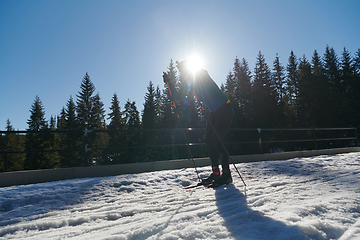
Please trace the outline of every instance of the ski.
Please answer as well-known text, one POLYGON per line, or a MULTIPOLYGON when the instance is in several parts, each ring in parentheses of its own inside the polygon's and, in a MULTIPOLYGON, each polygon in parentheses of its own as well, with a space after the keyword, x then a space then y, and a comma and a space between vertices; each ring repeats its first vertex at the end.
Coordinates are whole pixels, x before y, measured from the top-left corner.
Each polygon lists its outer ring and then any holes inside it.
POLYGON ((195 185, 192 185, 182 188, 186 190, 186 189, 190 189, 195 188, 200 186, 204 186, 205 185, 201 182, 199 182, 199 183, 195 185))
POLYGON ((195 185, 192 185, 182 188, 186 190, 187 189, 191 189, 196 188, 202 186, 206 187, 204 188, 210 188, 208 187, 212 184, 204 184, 203 182, 199 182, 199 183, 195 185))
POLYGON ((210 188, 215 188, 223 186, 225 186, 233 184, 234 183, 225 183, 227 184, 222 184, 218 185, 210 184, 206 187, 210 188))

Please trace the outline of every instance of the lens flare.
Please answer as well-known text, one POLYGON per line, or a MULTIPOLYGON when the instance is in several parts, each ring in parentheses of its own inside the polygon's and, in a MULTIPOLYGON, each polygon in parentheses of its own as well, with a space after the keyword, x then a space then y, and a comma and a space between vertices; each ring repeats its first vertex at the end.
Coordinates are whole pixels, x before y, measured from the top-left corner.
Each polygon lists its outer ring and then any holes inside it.
POLYGON ((197 73, 196 72, 203 68, 203 62, 200 56, 195 54, 188 58, 187 68, 193 73, 197 73))

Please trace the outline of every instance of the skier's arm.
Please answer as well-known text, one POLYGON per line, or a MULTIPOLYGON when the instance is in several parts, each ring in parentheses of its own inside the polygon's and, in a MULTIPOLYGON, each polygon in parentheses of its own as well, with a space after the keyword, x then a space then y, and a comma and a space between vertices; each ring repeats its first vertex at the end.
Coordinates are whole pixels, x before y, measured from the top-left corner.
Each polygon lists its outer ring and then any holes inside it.
POLYGON ((179 99, 178 96, 179 98, 178 94, 179 95, 178 91, 175 87, 173 83, 170 78, 166 72, 163 72, 163 78, 165 85, 166 83, 169 90, 169 94, 172 95, 169 97, 172 97, 177 100, 179 99))

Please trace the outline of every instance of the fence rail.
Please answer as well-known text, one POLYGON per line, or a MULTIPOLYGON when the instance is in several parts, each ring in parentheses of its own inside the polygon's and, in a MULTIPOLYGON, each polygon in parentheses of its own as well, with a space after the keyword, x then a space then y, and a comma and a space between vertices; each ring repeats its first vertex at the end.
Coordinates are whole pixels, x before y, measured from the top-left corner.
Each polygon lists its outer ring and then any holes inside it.
MULTIPOLYGON (((253 154, 267 152, 272 148, 279 148, 286 152, 286 148, 291 149, 301 149, 302 150, 311 148, 315 150, 327 148, 322 142, 330 142, 330 146, 332 142, 339 141, 343 142, 339 146, 345 147, 354 146, 359 146, 357 129, 352 127, 346 128, 234 128, 230 129, 230 133, 223 143, 230 149, 230 153, 238 155, 245 154, 250 154, 247 152, 241 153, 242 146, 249 145, 253 146, 252 151, 253 154), (308 143, 304 148, 300 145, 304 143, 308 143)), ((0 156, 6 154, 24 154, 39 153, 68 152, 75 151, 84 153, 85 162, 87 159, 87 153, 91 151, 117 150, 124 149, 137 149, 179 147, 184 147, 188 145, 193 147, 205 145, 203 137, 201 142, 192 141, 186 143, 184 138, 181 142, 172 142, 168 144, 153 144, 130 146, 131 145, 113 146, 89 146, 88 135, 94 133, 100 132, 111 133, 163 133, 168 132, 173 133, 184 131, 188 134, 195 132, 204 132, 201 136, 205 136, 205 128, 176 128, 174 129, 125 129, 111 130, 107 129, 89 130, 58 130, 28 131, 24 130, 20 131, 0 131, 0 136, 10 134, 26 135, 29 134, 63 134, 78 133, 83 135, 83 148, 78 147, 71 149, 58 149, 36 150, 12 151, 0 151, 0 156)))

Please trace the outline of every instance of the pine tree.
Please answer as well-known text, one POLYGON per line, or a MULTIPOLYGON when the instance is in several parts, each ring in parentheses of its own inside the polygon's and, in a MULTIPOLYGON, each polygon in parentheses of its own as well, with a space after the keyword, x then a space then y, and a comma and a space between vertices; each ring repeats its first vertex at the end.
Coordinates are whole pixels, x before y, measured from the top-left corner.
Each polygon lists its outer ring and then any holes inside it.
POLYGON ((276 57, 273 63, 273 69, 272 76, 273 80, 274 88, 278 97, 279 102, 283 102, 285 97, 285 92, 284 85, 285 81, 284 76, 284 69, 285 69, 282 65, 279 58, 278 54, 276 54, 276 57))
POLYGON ((314 85, 311 70, 311 65, 308 61, 304 55, 300 60, 299 67, 298 90, 298 120, 301 125, 298 126, 303 127, 308 127, 310 126, 315 127, 314 116, 316 113, 314 110, 314 104, 316 104, 314 101, 314 97, 316 93, 314 90, 314 85))
POLYGON ((297 126, 297 122, 298 100, 298 63, 296 55, 291 51, 288 61, 287 68, 286 67, 287 72, 286 77, 285 83, 286 81, 286 96, 285 96, 288 103, 289 108, 285 111, 285 114, 289 120, 289 125, 292 126, 297 126))
MULTIPOLYGON (((76 116, 76 106, 71 95, 66 104, 66 108, 61 111, 60 118, 63 123, 61 125, 63 130, 69 130, 69 132, 61 135, 61 143, 62 149, 70 150, 71 149, 83 149, 83 132, 70 132, 73 131, 79 130, 79 123, 76 116)), ((61 152, 61 156, 60 165, 63 167, 70 167, 81 166, 84 164, 82 152, 72 150, 72 151, 61 152)))
MULTIPOLYGON (((233 107, 235 112, 238 113, 239 109, 239 104, 236 98, 236 91, 237 93, 236 84, 235 80, 236 81, 235 77, 237 73, 237 72, 234 71, 234 74, 230 71, 227 76, 223 91, 225 91, 224 92, 232 104, 233 107)), ((239 61, 236 57, 234 65, 238 65, 237 66, 237 70, 239 65, 238 63, 239 61)), ((236 66, 234 66, 235 69, 236 66)))
MULTIPOLYGON (((354 79, 354 92, 359 93, 360 91, 360 49, 358 49, 353 59, 354 79)), ((360 111, 357 110, 360 105, 360 94, 357 94, 354 99, 352 110, 354 115, 354 119, 357 119, 357 121, 355 125, 359 130, 360 127, 360 120, 359 122, 360 116, 360 111)), ((360 134, 360 132, 358 129, 358 133, 360 134)), ((357 137, 360 138, 360 136, 357 137)))
MULTIPOLYGON (((59 142, 60 136, 56 133, 46 133, 48 134, 43 134, 44 138, 45 148, 48 150, 55 150, 59 149, 59 142)), ((56 168, 60 166, 60 159, 59 152, 55 151, 56 152, 51 152, 45 153, 46 157, 48 158, 50 163, 47 168, 56 168)), ((55 117, 51 115, 48 126, 48 130, 55 131, 56 129, 56 117, 55 117)))
MULTIPOLYGON (((91 116, 90 120, 90 124, 91 129, 97 129, 101 130, 106 129, 105 112, 104 105, 98 93, 91 99, 92 103, 91 116)), ((105 132, 96 132, 88 135, 88 143, 91 148, 102 148, 107 146, 108 142, 108 134, 105 132)), ((100 150, 92 150, 90 155, 91 159, 95 159, 96 164, 108 164, 109 160, 106 155, 106 153, 100 150)))
POLYGON ((152 82, 150 80, 149 84, 148 88, 147 86, 148 91, 145 95, 145 99, 144 108, 142 115, 142 127, 145 129, 152 129, 154 128, 157 121, 157 116, 155 102, 155 94, 156 94, 154 86, 152 82))
POLYGON ((250 124, 252 120, 251 111, 251 94, 252 90, 251 81, 251 72, 249 69, 248 62, 244 59, 246 58, 242 58, 237 69, 235 65, 234 64, 234 69, 233 69, 235 77, 236 87, 236 95, 235 95, 239 105, 240 111, 242 115, 242 119, 239 123, 239 127, 250 127, 250 124))
MULTIPOLYGON (((125 152, 123 149, 117 149, 117 147, 124 146, 126 143, 126 134, 121 132, 114 131, 110 131, 112 132, 109 132, 109 141, 108 146, 112 149, 108 151, 109 158, 110 162, 114 163, 116 164, 121 163, 121 159, 122 159, 125 152)), ((110 113, 108 114, 108 118, 110 121, 108 128, 110 130, 119 130, 124 128, 124 121, 122 117, 122 114, 118 97, 116 93, 114 93, 112 99, 110 109, 110 113)))
MULTIPOLYGON (((47 122, 45 118, 45 111, 42 103, 39 97, 36 96, 35 100, 30 110, 30 118, 27 122, 28 126, 28 131, 36 131, 47 130, 48 128, 47 122)), ((32 170, 37 169, 50 168, 51 164, 49 160, 46 155, 47 154, 41 153, 31 153, 26 155, 24 166, 25 169, 30 169, 32 170)), ((26 150, 46 150, 45 145, 44 136, 37 133, 27 133, 26 138, 26 150)))
POLYGON ((328 104, 329 104, 328 110, 329 110, 332 117, 329 121, 333 127, 344 127, 341 121, 342 117, 341 115, 342 113, 341 107, 343 104, 343 97, 344 87, 341 81, 339 63, 338 58, 336 54, 334 49, 327 46, 325 51, 324 58, 324 62, 325 76, 328 83, 330 96, 328 104))
POLYGON ((90 123, 89 125, 91 129, 105 129, 106 125, 105 124, 105 111, 103 102, 102 102, 99 94, 97 93, 96 95, 91 98, 92 106, 91 110, 90 111, 90 123))
POLYGON ((360 49, 358 49, 353 59, 353 66, 355 73, 355 75, 360 76, 360 49))
MULTIPOLYGON (((16 154, 7 154, 3 155, 3 157, 0 162, 0 171, 18 171, 23 169, 23 165, 25 158, 25 154, 18 153, 16 154)), ((24 140, 23 136, 17 134, 11 133, 7 133, 2 137, 3 139, 2 147, 4 151, 23 151, 24 149, 24 140)), ((7 122, 6 131, 9 132, 15 131, 9 119, 7 119, 7 122)))
MULTIPOLYGON (((137 109, 136 104, 134 101, 132 102, 128 99, 125 105, 123 114, 125 115, 124 118, 126 128, 132 130, 139 129, 140 126, 139 113, 137 109)), ((126 146, 130 147, 134 146, 138 146, 140 141, 140 134, 137 132, 129 132, 125 135, 127 135, 126 139, 127 143, 126 146)), ((124 161, 127 162, 137 162, 141 160, 139 154, 137 154, 138 152, 134 149, 127 149, 124 157, 124 161)))
MULTIPOLYGON (((0 172, 2 172, 6 170, 6 162, 4 158, 4 154, 0 154, 0 172)), ((6 151, 5 142, 5 135, 4 137, 1 133, 0 136, 0 151, 6 151)))
POLYGON ((315 112, 313 116, 314 120, 314 127, 332 127, 328 124, 328 120, 331 117, 329 113, 328 106, 330 96, 328 83, 326 80, 324 71, 324 65, 317 51, 315 50, 312 58, 311 65, 311 69, 313 80, 314 96, 313 95, 314 103, 314 112, 315 112))
POLYGON ((276 116, 277 112, 276 103, 276 99, 274 95, 274 89, 271 83, 271 73, 269 67, 265 61, 265 59, 261 52, 259 52, 254 72, 253 93, 253 98, 254 122, 257 127, 272 127, 276 125, 276 116))
POLYGON ((274 94, 276 98, 278 107, 279 119, 280 120, 279 125, 281 126, 285 126, 286 124, 286 118, 284 112, 286 112, 287 106, 285 86, 285 75, 284 71, 285 69, 282 65, 279 58, 278 54, 276 54, 276 57, 273 63, 272 82, 274 90, 274 94))
POLYGON ((65 114, 65 129, 68 130, 78 130, 79 128, 79 122, 76 115, 76 106, 71 95, 70 94, 70 98, 68 101, 66 105, 65 114))
POLYGON ((353 66, 353 60, 349 52, 348 52, 345 47, 342 53, 340 74, 341 82, 343 86, 343 103, 341 107, 342 112, 341 114, 342 118, 341 121, 346 127, 352 126, 356 126, 357 119, 354 116, 353 112, 356 112, 359 106, 353 105, 356 100, 356 96, 360 93, 356 92, 356 87, 355 70, 353 66))
POLYGON ((90 78, 88 74, 89 73, 86 73, 83 79, 80 87, 81 89, 77 96, 77 118, 80 124, 80 128, 82 129, 86 129, 90 130, 92 129, 90 125, 92 109, 93 107, 93 94, 95 91, 95 87, 90 78))
MULTIPOLYGON (((157 117, 156 95, 156 91, 152 82, 150 80, 148 88, 147 86, 148 91, 145 96, 144 109, 142 115, 142 129, 153 129, 157 127, 156 124, 158 122, 157 117)), ((158 132, 144 132, 142 138, 142 145, 157 145, 160 137, 158 132)), ((143 150, 143 161, 153 161, 159 159, 159 149, 147 148, 143 150)))
POLYGON ((65 116, 65 109, 63 106, 60 113, 57 117, 57 124, 56 129, 59 130, 64 130, 65 128, 65 121, 66 123, 65 116))
POLYGON ((120 105, 120 101, 119 103, 118 97, 116 93, 114 93, 112 99, 110 108, 111 112, 107 115, 109 116, 108 119, 110 119, 110 122, 108 126, 109 129, 122 129, 124 124, 123 122, 121 110, 120 105))
POLYGON ((125 122, 127 129, 139 129, 140 126, 139 113, 137 109, 136 104, 134 101, 132 102, 128 99, 125 105, 125 109, 124 113, 125 117, 125 122))
POLYGON ((161 117, 162 96, 161 91, 159 85, 157 85, 155 92, 155 102, 154 102, 156 117, 156 123, 155 121, 156 128, 159 128, 161 123, 160 117, 161 117))
POLYGON ((30 113, 31 113, 30 118, 27 122, 28 126, 28 130, 33 131, 38 131, 42 130, 47 129, 47 123, 45 117, 45 111, 42 103, 39 97, 37 95, 31 108, 30 113))

